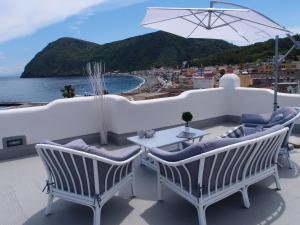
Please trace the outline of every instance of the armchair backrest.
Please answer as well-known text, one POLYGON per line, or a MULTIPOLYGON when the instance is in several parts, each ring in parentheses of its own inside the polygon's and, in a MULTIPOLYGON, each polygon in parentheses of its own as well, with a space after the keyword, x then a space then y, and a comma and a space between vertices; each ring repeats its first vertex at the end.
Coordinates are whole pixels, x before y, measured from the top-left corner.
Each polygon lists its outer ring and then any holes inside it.
POLYGON ((81 151, 71 149, 61 146, 57 146, 45 144, 36 145, 37 152, 45 166, 48 178, 48 184, 54 189, 93 198, 96 195, 106 192, 123 178, 132 172, 132 163, 134 156, 127 160, 121 162, 115 161, 81 151))

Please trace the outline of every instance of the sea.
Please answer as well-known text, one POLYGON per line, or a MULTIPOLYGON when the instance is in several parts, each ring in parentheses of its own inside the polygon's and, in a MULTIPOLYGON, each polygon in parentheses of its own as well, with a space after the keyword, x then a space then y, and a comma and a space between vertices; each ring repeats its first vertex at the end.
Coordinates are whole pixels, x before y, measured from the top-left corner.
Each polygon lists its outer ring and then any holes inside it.
MULTIPOLYGON (((91 86, 87 76, 83 77, 66 77, 44 78, 24 78, 22 79, 17 76, 0 76, 0 102, 49 102, 58 99, 63 98, 61 91, 64 87, 64 85, 72 85, 75 90, 75 95, 84 95, 92 93, 91 86)), ((143 84, 144 80, 142 78, 128 74, 123 74, 121 75, 108 75, 104 76, 105 89, 111 94, 117 94, 127 92, 129 92, 138 88, 143 84)))

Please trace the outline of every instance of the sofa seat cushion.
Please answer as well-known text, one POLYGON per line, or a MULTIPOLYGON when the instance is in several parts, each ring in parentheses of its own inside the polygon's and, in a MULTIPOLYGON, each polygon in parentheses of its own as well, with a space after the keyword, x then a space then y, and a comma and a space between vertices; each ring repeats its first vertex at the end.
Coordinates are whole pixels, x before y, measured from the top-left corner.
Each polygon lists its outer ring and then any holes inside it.
POLYGON ((262 132, 264 130, 263 126, 257 126, 255 127, 244 127, 244 131, 245 135, 243 136, 246 136, 257 133, 258 132, 262 132))

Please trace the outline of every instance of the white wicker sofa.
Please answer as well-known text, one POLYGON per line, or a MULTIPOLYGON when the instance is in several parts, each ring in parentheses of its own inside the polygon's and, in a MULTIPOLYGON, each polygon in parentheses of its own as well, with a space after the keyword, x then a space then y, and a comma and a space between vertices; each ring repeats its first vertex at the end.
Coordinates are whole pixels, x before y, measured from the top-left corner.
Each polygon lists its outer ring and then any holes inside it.
POLYGON ((197 208, 199 224, 206 225, 205 211, 208 206, 227 197, 237 192, 242 192, 244 206, 249 209, 250 205, 248 194, 248 187, 253 184, 270 176, 274 176, 277 188, 280 189, 279 179, 277 167, 277 159, 280 148, 289 129, 279 125, 267 130, 241 138, 229 138, 217 139, 216 141, 202 142, 193 145, 181 151, 175 152, 169 152, 159 149, 151 149, 149 155, 156 163, 158 178, 157 182, 158 190, 158 199, 162 201, 162 186, 166 186, 190 202, 197 208))
POLYGON ((135 146, 115 151, 112 153, 104 149, 99 149, 93 146, 89 146, 79 139, 63 146, 52 142, 45 142, 48 144, 36 144, 37 152, 46 168, 47 176, 46 186, 48 195, 48 205, 45 211, 46 215, 50 214, 53 200, 56 197, 69 201, 87 206, 92 209, 94 214, 93 225, 100 225, 101 219, 101 210, 104 204, 120 190, 125 185, 130 183, 133 197, 135 194, 135 179, 133 167, 133 162, 141 153, 140 148, 135 146))

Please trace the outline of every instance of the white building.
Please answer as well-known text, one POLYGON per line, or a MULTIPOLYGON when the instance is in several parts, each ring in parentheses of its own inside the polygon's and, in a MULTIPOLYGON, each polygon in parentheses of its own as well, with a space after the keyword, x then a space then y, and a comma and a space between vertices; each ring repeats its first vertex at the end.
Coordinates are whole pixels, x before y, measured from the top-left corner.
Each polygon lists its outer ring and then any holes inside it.
POLYGON ((214 78, 208 78, 197 76, 193 76, 192 80, 193 84, 193 89, 200 89, 213 88, 214 84, 214 78))

